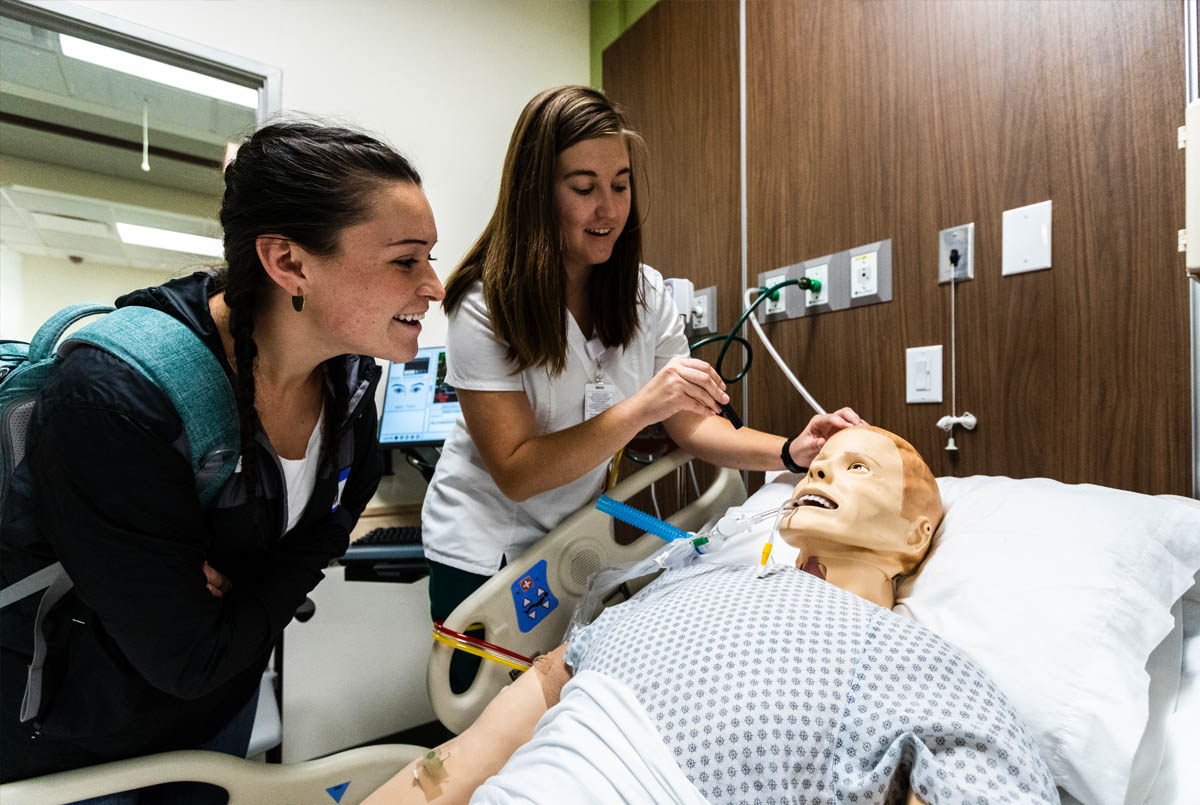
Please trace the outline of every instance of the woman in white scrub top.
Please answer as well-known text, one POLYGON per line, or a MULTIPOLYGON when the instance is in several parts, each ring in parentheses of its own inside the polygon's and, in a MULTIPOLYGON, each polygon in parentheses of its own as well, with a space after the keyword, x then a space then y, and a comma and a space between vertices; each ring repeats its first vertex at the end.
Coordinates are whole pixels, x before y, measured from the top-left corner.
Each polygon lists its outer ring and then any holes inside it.
MULTIPOLYGON (((724 382, 708 363, 690 358, 682 324, 658 272, 640 263, 641 244, 635 180, 641 140, 601 92, 571 85, 539 93, 523 110, 507 150, 497 207, 487 228, 447 281, 444 307, 449 317, 447 383, 457 388, 463 414, 447 439, 424 503, 422 523, 433 619, 440 620, 499 569, 522 554, 555 525, 601 491, 607 462, 644 427, 661 421, 680 448, 709 463, 751 471, 806 467, 832 433, 863 421, 849 408, 815 418, 793 439, 733 426, 719 415, 719 405, 729 401, 724 382)), ((457 654, 451 689, 463 690, 474 675, 475 658, 457 654)))

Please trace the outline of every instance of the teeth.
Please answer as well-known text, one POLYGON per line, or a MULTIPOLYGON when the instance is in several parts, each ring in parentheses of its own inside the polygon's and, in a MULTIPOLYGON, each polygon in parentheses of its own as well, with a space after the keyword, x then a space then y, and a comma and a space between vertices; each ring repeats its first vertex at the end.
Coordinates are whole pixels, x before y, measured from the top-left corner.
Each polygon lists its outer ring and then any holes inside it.
POLYGON ((826 509, 836 509, 837 505, 829 499, 821 495, 813 494, 804 494, 800 500, 802 505, 814 505, 822 507, 826 509))
POLYGON ((604 229, 585 229, 588 233, 598 235, 605 235, 609 234, 612 230, 612 228, 608 228, 604 229))
POLYGON ((424 313, 417 313, 413 314, 402 314, 392 317, 396 320, 401 321, 418 322, 424 319, 424 313))

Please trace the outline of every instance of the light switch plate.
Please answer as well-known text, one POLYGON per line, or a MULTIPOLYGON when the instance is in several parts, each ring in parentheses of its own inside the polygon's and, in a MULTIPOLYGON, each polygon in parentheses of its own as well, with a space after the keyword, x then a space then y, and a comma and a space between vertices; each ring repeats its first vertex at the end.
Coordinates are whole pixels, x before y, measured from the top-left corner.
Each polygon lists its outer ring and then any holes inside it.
POLYGON ((906 349, 906 403, 942 403, 942 345, 911 348, 906 349))
POLYGON ((1051 200, 1005 211, 1002 216, 1002 276, 1051 268, 1051 200))

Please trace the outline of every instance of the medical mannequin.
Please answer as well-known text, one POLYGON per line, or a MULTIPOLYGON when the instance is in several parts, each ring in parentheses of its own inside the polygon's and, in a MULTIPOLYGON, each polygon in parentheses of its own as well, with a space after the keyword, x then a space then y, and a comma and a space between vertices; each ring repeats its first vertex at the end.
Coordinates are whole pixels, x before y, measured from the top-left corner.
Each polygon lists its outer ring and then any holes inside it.
POLYGON ((801 552, 795 565, 885 608, 893 608, 895 578, 912 572, 924 557, 943 511, 937 484, 921 457, 906 441, 880 428, 856 427, 836 434, 812 463, 804 480, 796 486, 791 501, 796 507, 781 522, 779 536, 801 552))
MULTIPOLYGON (((830 438, 792 495, 794 508, 781 523, 780 536, 801 551, 796 567, 888 610, 894 605, 894 580, 897 575, 912 572, 927 551, 934 531, 944 512, 936 483, 926 464, 908 443, 891 433, 873 427, 856 427, 839 432, 830 438)), ((367 801, 372 802, 465 802, 475 789, 500 770, 512 753, 533 736, 534 726, 547 709, 557 704, 561 690, 580 666, 577 657, 568 664, 566 644, 534 663, 535 674, 525 674, 496 697, 472 727, 435 751, 441 765, 436 768, 422 767, 419 761, 407 767, 367 801)), ((819 685, 799 684, 801 699, 807 698, 806 709, 816 701, 819 712, 841 712, 842 733, 835 734, 840 750, 844 733, 849 730, 848 747, 857 739, 852 721, 861 724, 863 719, 850 719, 851 701, 871 699, 865 689, 877 687, 856 669, 836 687, 821 679, 819 685), (823 701, 820 697, 836 689, 841 693, 823 701)), ((783 621, 796 620, 799 631, 788 631, 787 627, 770 639, 796 644, 811 641, 820 630, 828 638, 834 628, 854 630, 860 625, 846 620, 812 620, 812 613, 805 613, 810 619, 783 617, 783 621)), ((678 639, 667 651, 692 652, 699 643, 704 654, 719 654, 729 646, 726 655, 742 648, 728 631, 699 632, 678 639)), ((784 672, 778 682, 771 682, 766 695, 773 705, 778 701, 781 713, 795 711, 796 700, 781 689, 789 683, 782 680, 800 673, 784 672)), ((884 640, 876 654, 850 654, 881 666, 896 660, 903 662, 906 645, 893 655, 888 652, 891 645, 884 640)), ((935 699, 937 709, 953 704, 953 693, 942 693, 943 684, 932 693, 919 688, 911 695, 935 699)), ((943 751, 942 727, 939 723, 929 731, 916 730, 931 748, 936 744, 943 751)), ((883 618, 878 624, 861 630, 870 633, 882 625, 887 632, 898 618, 867 606, 866 618, 877 612, 883 618)), ((814 583, 787 574, 794 572, 777 566, 772 572, 777 581, 798 582, 811 588, 814 583)), ((709 567, 712 571, 738 573, 745 585, 747 568, 709 567)), ((659 710, 656 722, 665 739, 672 731, 659 710)), ((735 739, 752 726, 744 710, 742 727, 730 733, 735 739)), ((822 585, 815 585, 827 596, 855 601, 822 585)), ((907 780, 898 769, 895 777, 902 793, 908 791, 907 780)), ((823 661, 815 650, 810 659, 802 659, 800 664, 822 665, 823 661)), ((586 645, 587 639, 571 632, 571 651, 577 651, 576 640, 586 645)), ((950 664, 935 669, 942 673, 956 672, 961 666, 950 664)), ((863 603, 853 604, 854 616, 862 621, 863 603)), ((1027 757, 1037 757, 1031 741, 1026 741, 1027 757)), ((729 702, 732 689, 725 683, 722 701, 729 702)), ((686 753, 681 756, 678 743, 674 754, 682 768, 686 753)), ((908 792, 908 803, 923 802, 915 793, 908 792)), ((626 605, 631 606, 653 589, 653 585, 626 605)), ((762 767, 762 743, 757 743, 758 765, 762 767)), ((603 663, 591 662, 590 668, 603 670, 603 663)), ((827 668, 821 668, 818 678, 831 675, 827 668)), ((879 736, 873 727, 867 731, 875 741, 879 736)), ((701 793, 713 799, 711 785, 701 793)), ((724 722, 726 709, 735 705, 720 705, 724 722)), ((1016 721, 1010 734, 1022 732, 1016 721)), ((746 664, 743 659, 739 673, 744 677, 746 664)), ((703 676, 707 669, 697 668, 694 672, 703 676)), ((886 680, 877 686, 892 689, 886 680)), ((981 744, 977 744, 981 758, 985 754, 981 744)), ((700 768, 689 759, 693 772, 700 768)), ((705 582, 689 578, 688 584, 705 582)), ((593 645, 606 638, 603 632, 593 645)), ((909 694, 897 693, 902 701, 909 694)), ((854 750, 850 750, 847 757, 855 758, 854 750)), ((662 599, 678 603, 684 599, 662 599)), ((708 694, 698 691, 700 700, 708 694)), ((705 595, 714 591, 710 584, 705 595)), ((835 651, 843 654, 839 643, 835 651)), ((670 570, 660 581, 675 572, 670 570)), ((777 738, 764 743, 778 743, 777 738)), ((863 734, 864 745, 870 742, 863 734)), ((1014 763, 1020 764, 1014 752, 1014 763)))

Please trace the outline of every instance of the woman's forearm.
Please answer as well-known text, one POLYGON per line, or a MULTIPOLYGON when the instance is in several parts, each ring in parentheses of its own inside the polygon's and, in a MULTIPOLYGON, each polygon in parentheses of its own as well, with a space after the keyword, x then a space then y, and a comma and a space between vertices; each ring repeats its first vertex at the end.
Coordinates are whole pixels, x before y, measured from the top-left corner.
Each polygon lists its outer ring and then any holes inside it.
POLYGON ((633 438, 647 423, 640 418, 637 406, 626 400, 613 406, 606 411, 584 422, 566 429, 528 439, 516 447, 508 456, 502 457, 489 468, 498 486, 506 496, 518 502, 575 481, 609 460, 633 438))
POLYGON ((705 417, 687 412, 681 412, 668 419, 665 424, 670 436, 681 448, 695 457, 714 465, 742 470, 763 471, 780 470, 784 468, 781 457, 781 452, 785 438, 746 427, 735 429, 725 418, 714 416, 705 417))

